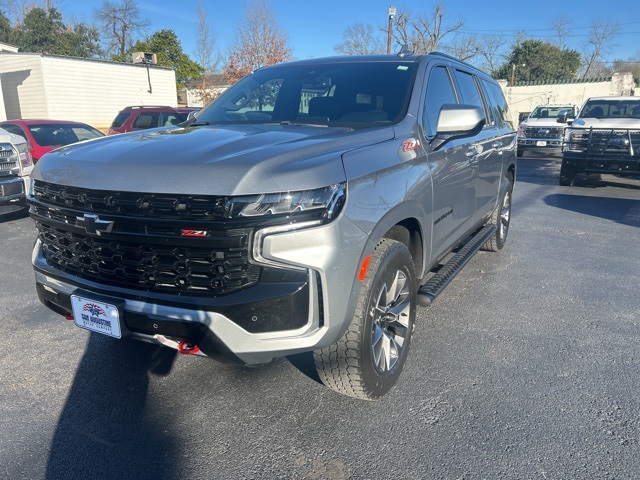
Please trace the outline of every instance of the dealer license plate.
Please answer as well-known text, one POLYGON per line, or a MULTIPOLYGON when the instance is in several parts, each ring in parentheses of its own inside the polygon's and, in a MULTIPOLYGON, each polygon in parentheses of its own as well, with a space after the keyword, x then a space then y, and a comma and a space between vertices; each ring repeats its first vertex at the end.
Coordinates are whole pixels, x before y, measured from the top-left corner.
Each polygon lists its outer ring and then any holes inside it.
POLYGON ((89 330, 117 338, 121 338, 121 329, 118 308, 114 305, 75 295, 71 295, 71 300, 75 324, 80 327, 89 330))
POLYGON ((545 141, 537 141, 536 144, 536 146, 540 146, 542 147, 547 146, 547 142, 545 141))

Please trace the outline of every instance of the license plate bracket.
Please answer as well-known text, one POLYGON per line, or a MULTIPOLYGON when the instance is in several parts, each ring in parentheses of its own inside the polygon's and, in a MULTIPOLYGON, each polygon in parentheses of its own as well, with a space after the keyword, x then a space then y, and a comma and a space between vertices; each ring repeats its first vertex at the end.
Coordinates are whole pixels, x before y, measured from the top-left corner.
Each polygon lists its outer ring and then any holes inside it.
POLYGON ((116 338, 122 338, 122 329, 121 322, 124 302, 120 300, 96 296, 89 293, 81 292, 75 292, 71 297, 71 302, 75 323, 78 327, 82 328, 116 338))

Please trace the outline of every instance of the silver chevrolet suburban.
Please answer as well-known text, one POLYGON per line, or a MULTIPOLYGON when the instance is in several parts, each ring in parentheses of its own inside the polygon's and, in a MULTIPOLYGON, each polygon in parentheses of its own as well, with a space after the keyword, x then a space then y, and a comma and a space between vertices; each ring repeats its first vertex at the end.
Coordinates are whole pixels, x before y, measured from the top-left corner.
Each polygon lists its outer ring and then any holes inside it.
POLYGON ((312 351, 319 376, 326 385, 343 394, 365 399, 381 397, 396 383, 408 353, 417 307, 429 305, 479 248, 496 251, 503 247, 510 223, 511 196, 516 174, 516 135, 508 119, 507 104, 497 83, 479 70, 443 54, 414 55, 403 52, 396 56, 351 56, 307 60, 263 68, 241 80, 193 118, 180 125, 103 138, 60 149, 43 157, 34 170, 30 212, 39 232, 33 256, 38 296, 46 306, 74 321, 80 327, 117 338, 130 337, 175 348, 181 353, 204 355, 250 365, 293 354, 312 351))

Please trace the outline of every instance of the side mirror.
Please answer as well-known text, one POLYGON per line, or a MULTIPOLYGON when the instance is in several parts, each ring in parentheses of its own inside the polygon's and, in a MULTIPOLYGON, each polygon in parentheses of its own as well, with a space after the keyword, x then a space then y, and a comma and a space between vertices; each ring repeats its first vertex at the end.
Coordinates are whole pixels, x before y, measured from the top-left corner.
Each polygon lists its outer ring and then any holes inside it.
POLYGON ((463 104, 444 104, 441 108, 438 117, 436 129, 436 135, 431 144, 434 149, 438 149, 448 142, 455 139, 469 137, 476 135, 481 131, 486 122, 486 118, 482 109, 478 106, 463 104))
POLYGON ((556 119, 557 123, 566 123, 570 125, 573 121, 575 118, 575 116, 571 114, 566 110, 561 110, 558 115, 556 119))

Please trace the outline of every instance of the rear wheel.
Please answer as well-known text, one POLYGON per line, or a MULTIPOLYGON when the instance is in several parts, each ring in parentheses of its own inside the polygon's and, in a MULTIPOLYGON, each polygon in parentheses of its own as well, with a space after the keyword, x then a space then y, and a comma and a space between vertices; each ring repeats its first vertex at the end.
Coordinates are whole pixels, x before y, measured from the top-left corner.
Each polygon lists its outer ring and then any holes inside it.
POLYGON ((569 186, 573 184, 575 177, 576 171, 575 173, 575 168, 563 160, 561 165, 559 183, 562 186, 569 186))
POLYGON ((416 296, 417 286, 412 258, 404 243, 383 238, 373 252, 358 300, 354 317, 347 331, 341 339, 332 346, 313 352, 316 368, 322 382, 333 390, 345 395, 368 400, 379 398, 388 392, 398 380, 407 356, 416 313, 416 296))
POLYGON ((482 250, 496 252, 503 248, 507 237, 510 223, 513 185, 512 175, 508 175, 504 180, 503 191, 497 206, 493 213, 489 223, 497 226, 496 233, 483 245, 482 250))

